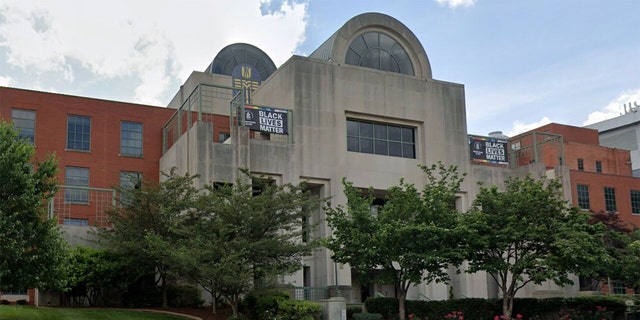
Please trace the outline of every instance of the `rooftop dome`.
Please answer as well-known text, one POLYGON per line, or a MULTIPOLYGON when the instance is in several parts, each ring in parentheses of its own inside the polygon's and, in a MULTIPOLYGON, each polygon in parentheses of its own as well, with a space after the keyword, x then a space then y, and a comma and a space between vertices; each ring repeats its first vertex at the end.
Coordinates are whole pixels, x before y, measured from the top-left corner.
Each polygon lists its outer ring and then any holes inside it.
POLYGON ((418 77, 432 79, 432 74, 430 64, 424 49, 419 41, 412 31, 399 21, 387 15, 379 13, 366 13, 353 17, 348 21, 316 50, 309 57, 344 64, 354 65, 386 71, 395 72, 418 77))
POLYGON ((252 45, 244 43, 236 43, 224 47, 216 56, 212 62, 207 68, 205 72, 224 75, 232 76, 235 69, 240 65, 248 65, 253 67, 258 72, 257 76, 260 82, 266 79, 276 70, 276 66, 269 56, 260 49, 252 45))

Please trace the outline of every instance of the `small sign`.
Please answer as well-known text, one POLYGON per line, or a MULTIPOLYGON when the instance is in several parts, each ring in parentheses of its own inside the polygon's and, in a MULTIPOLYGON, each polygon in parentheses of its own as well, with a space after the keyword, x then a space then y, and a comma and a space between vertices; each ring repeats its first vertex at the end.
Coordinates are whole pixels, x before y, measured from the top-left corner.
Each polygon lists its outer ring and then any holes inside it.
POLYGON ((509 164, 508 159, 507 145, 508 143, 506 139, 495 138, 491 137, 469 136, 470 154, 472 161, 486 163, 505 164, 509 164))
POLYGON ((269 133, 287 135, 288 133, 288 111, 286 110, 255 106, 247 105, 245 107, 245 126, 249 127, 252 130, 269 133))

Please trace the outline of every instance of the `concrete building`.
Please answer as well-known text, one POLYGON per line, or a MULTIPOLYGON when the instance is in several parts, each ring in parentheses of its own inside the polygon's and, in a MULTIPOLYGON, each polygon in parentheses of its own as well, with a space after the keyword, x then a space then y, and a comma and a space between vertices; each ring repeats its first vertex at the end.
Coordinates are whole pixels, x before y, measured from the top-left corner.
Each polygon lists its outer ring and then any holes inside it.
MULTIPOLYGON (((394 18, 378 13, 365 13, 349 20, 308 57, 293 56, 277 69, 266 53, 250 44, 237 43, 223 48, 203 72, 194 71, 165 108, 0 87, 0 117, 14 121, 21 134, 33 140, 40 158, 53 151, 62 159, 60 181, 66 181, 50 208, 65 228, 68 240, 73 244, 82 243, 90 225, 104 223, 104 208, 113 201, 113 186, 130 183, 131 177, 139 174, 157 181, 160 172, 175 167, 182 173, 199 174, 198 187, 213 182, 233 182, 240 168, 267 176, 279 183, 295 183, 307 181, 317 195, 332 198, 333 206, 346 203, 340 180, 347 178, 357 187, 372 188, 381 199, 388 187, 398 184, 400 178, 421 187, 426 180, 418 165, 429 165, 440 161, 468 174, 457 197, 456 208, 466 212, 478 191, 477 181, 501 186, 508 176, 563 177, 567 201, 572 199, 573 182, 591 185, 590 174, 616 179, 630 172, 624 165, 625 153, 598 147, 595 131, 576 132, 556 126, 548 128, 559 132, 545 134, 552 140, 563 134, 561 148, 537 149, 538 135, 532 133, 509 139, 510 153, 505 137, 470 137, 467 133, 464 85, 434 79, 426 51, 411 30, 394 18), (583 172, 574 168, 573 153, 585 160, 583 172), (492 144, 491 153, 483 153, 488 143, 492 144), (596 172, 597 161, 601 161, 602 173, 596 172), (598 158, 587 156, 597 148, 598 158)), ((295 274, 281 278, 279 282, 299 288, 301 297, 308 297, 308 288, 340 289, 352 304, 375 294, 395 296, 394 288, 377 285, 363 285, 349 267, 332 261, 330 252, 322 249, 304 260, 304 268, 295 274)), ((407 298, 440 300, 455 297, 498 298, 498 291, 494 282, 485 273, 467 274, 450 271, 451 284, 424 284, 411 288, 407 298)), ((556 287, 553 283, 521 289, 520 296, 575 295, 579 286, 556 287)), ((308 222, 319 225, 312 238, 331 235, 323 211, 317 210, 308 222)), ((589 208, 600 206, 600 200, 592 199, 589 208)))

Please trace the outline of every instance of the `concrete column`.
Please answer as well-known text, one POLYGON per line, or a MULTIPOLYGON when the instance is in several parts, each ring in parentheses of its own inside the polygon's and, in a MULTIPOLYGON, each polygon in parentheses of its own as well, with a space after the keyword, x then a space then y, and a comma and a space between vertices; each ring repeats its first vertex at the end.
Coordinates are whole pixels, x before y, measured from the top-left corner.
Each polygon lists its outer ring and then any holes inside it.
POLYGON ((336 297, 325 300, 320 300, 319 302, 322 308, 322 320, 346 320, 346 303, 344 298, 340 297, 336 297))

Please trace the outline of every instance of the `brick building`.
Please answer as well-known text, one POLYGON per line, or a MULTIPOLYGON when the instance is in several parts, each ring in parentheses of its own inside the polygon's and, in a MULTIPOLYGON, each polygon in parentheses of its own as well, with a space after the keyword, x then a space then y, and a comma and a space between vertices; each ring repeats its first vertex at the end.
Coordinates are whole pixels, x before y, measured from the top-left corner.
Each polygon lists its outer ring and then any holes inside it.
POLYGON ((26 137, 32 141, 36 149, 36 158, 43 159, 51 153, 59 159, 59 173, 58 177, 62 190, 56 196, 52 205, 60 224, 74 226, 98 225, 105 223, 104 208, 112 202, 113 186, 130 182, 132 178, 140 175, 147 179, 158 181, 159 172, 158 160, 162 149, 161 132, 164 124, 175 111, 170 109, 135 104, 19 89, 0 87, 0 117, 6 121, 13 121, 21 136, 26 137))
POLYGON ((513 137, 509 139, 513 156, 513 166, 519 167, 532 163, 544 163, 547 169, 552 169, 562 165, 567 167, 570 173, 571 195, 572 204, 582 209, 597 212, 602 210, 606 211, 619 212, 621 219, 640 227, 640 179, 632 176, 631 154, 629 150, 600 146, 598 131, 593 129, 552 123, 513 137))

